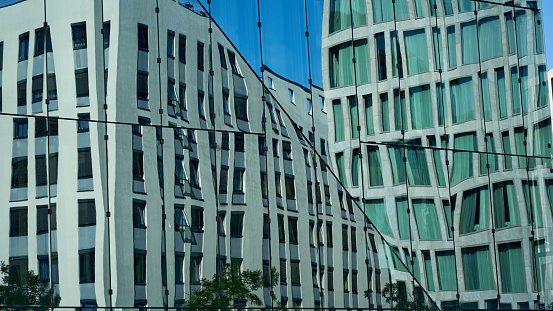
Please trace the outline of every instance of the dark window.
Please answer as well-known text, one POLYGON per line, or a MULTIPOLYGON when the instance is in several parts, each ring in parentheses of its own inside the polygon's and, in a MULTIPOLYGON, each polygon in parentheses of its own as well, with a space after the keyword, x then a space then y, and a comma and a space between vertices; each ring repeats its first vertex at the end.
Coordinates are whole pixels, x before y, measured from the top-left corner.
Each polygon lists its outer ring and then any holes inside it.
POLYGON ((243 235, 243 222, 244 214, 238 213, 232 213, 231 216, 231 223, 230 221, 231 229, 231 237, 242 237, 243 235))
POLYGON ((247 106, 247 98, 237 97, 239 96, 234 96, 234 105, 236 117, 240 119, 246 120, 248 119, 247 106))
POLYGON ((26 118, 14 118, 13 121, 13 125, 14 133, 13 138, 16 139, 23 138, 27 138, 28 136, 28 119, 26 118))
POLYGON ((327 274, 328 280, 327 278, 328 285, 328 289, 329 291, 333 291, 334 290, 333 283, 333 270, 329 269, 327 274))
POLYGON ((342 240, 343 250, 348 250, 348 230, 347 225, 346 227, 342 227, 342 240))
POLYGON ((244 134, 242 133, 235 133, 235 151, 239 152, 243 152, 245 151, 244 134))
POLYGON ((285 233, 284 220, 284 216, 282 215, 278 215, 278 222, 279 238, 279 242, 281 243, 285 243, 285 233))
POLYGON ((324 139, 321 139, 320 142, 320 149, 321 155, 326 155, 326 144, 324 139))
POLYGON ((96 209, 94 199, 86 199, 82 200, 78 200, 78 216, 79 224, 78 222, 79 227, 94 225, 96 225, 96 209))
POLYGON ((239 75, 238 67, 237 67, 235 54, 229 51, 228 54, 229 58, 229 62, 231 66, 233 74, 235 74, 239 75))
POLYGON ((24 208, 15 208, 10 210, 10 237, 23 236, 27 236, 28 224, 27 216, 28 212, 26 207, 24 208))
POLYGON ((133 227, 139 228, 143 228, 146 226, 145 219, 145 209, 146 205, 145 202, 141 201, 133 201, 133 227))
POLYGON ((299 286, 300 284, 300 271, 299 262, 291 262, 291 282, 293 286, 299 286))
POLYGON ((259 153, 260 155, 264 155, 267 153, 265 152, 266 142, 265 137, 261 136, 258 137, 258 143, 259 153))
POLYGON ((286 160, 292 160, 291 143, 286 141, 283 141, 282 146, 283 144, 283 158, 286 160))
POLYGON ((88 113, 87 113, 78 114, 77 130, 78 133, 89 132, 89 126, 90 114, 88 113))
POLYGON ((233 181, 233 193, 238 194, 243 194, 244 192, 244 176, 245 170, 244 170, 240 168, 235 168, 234 172, 233 181))
POLYGON ((357 251, 356 242, 356 230, 355 228, 351 228, 351 243, 352 251, 356 252, 357 251))
POLYGON ((51 217, 50 218, 51 225, 50 223, 51 230, 56 230, 57 228, 56 215, 56 204, 53 203, 49 206, 51 206, 52 213, 49 217, 48 214, 48 206, 46 205, 37 206, 37 234, 48 232, 48 218, 51 217))
MULTIPOLYGON (((4 69, 3 68, 3 42, 0 42, 0 70, 4 69)), ((0 102, 1 104, 1 99, 0 102)))
POLYGON ((295 192, 294 179, 293 177, 285 176, 286 197, 288 199, 295 199, 295 192))
POLYGON ((170 32, 167 35, 167 56, 170 58, 174 59, 175 56, 174 51, 174 44, 175 34, 170 32))
POLYGON ((384 80, 387 78, 386 67, 386 59, 385 42, 384 33, 379 33, 375 35, 377 54, 378 72, 379 82, 380 80, 384 80))
POLYGON ((89 149, 81 149, 79 150, 78 151, 78 178, 92 178, 93 174, 92 170, 91 155, 91 150, 89 149))
POLYGON ((186 89, 185 85, 179 84, 179 93, 178 95, 179 107, 181 111, 185 111, 187 110, 186 101, 186 89))
POLYGON ((190 182, 191 186, 196 188, 200 188, 200 183, 199 166, 199 162, 196 160, 190 160, 190 182))
POLYGON ((287 263, 285 259, 281 259, 280 262, 280 280, 281 284, 286 284, 287 280, 286 275, 287 277, 286 269, 287 263))
POLYGON ((229 150, 229 134, 227 132, 223 132, 225 133, 222 133, 222 139, 221 148, 224 150, 229 150))
POLYGON ((32 103, 34 103, 41 102, 43 97, 43 76, 41 75, 37 76, 32 79, 32 103))
POLYGON ((297 219, 295 218, 288 218, 288 224, 289 238, 290 244, 298 244, 298 238, 297 219))
POLYGON ((228 179, 228 168, 224 167, 222 167, 220 173, 219 191, 221 194, 225 194, 227 193, 228 179))
POLYGON ((104 32, 103 37, 103 45, 104 49, 108 48, 109 47, 110 33, 110 22, 104 22, 103 27, 104 32))
POLYGON ((38 274, 41 280, 49 281, 49 269, 48 256, 44 256, 46 257, 39 257, 38 260, 38 274))
POLYGON ((269 238, 270 233, 269 216, 266 214, 264 214, 263 223, 263 237, 265 238, 269 238))
POLYGON ((95 283, 95 253, 93 249, 92 251, 81 253, 79 255, 79 259, 80 283, 95 283))
POLYGON ((146 26, 138 25, 138 48, 141 49, 148 50, 148 29, 146 26))
POLYGON ((85 71, 76 71, 75 73, 76 85, 76 93, 77 97, 88 96, 89 96, 89 87, 88 70, 83 70, 85 71))
POLYGON ((47 42, 46 40, 47 48, 46 46, 47 52, 52 52, 51 39, 49 29, 45 32, 45 28, 42 28, 35 31, 35 46, 34 55, 35 57, 44 54, 46 32, 47 34, 47 42))
POLYGON ((56 79, 54 74, 49 74, 47 80, 47 91, 48 91, 47 95, 49 100, 57 100, 57 88, 56 79))
POLYGON ((87 47, 86 38, 86 24, 82 23, 84 24, 72 25, 72 29, 73 47, 74 50, 86 48, 87 47))
POLYGON ((191 211, 191 227, 192 231, 196 232, 204 230, 203 229, 204 223, 203 214, 203 210, 195 208, 194 207, 191 211))
POLYGON ((42 137, 46 136, 47 124, 47 119, 45 118, 35 118, 35 138, 42 137))
POLYGON ((327 223, 326 226, 327 245, 328 247, 332 247, 333 245, 332 225, 331 223, 327 223))
POLYGON ((141 253, 135 252, 134 255, 134 283, 137 284, 146 284, 146 253, 141 253))
POLYGON ((27 166, 28 162, 27 157, 21 157, 17 158, 12 158, 12 173, 11 188, 20 188, 27 187, 27 166))
POLYGON ((183 63, 186 63, 186 37, 185 37, 181 35, 179 37, 179 61, 183 63))
POLYGON ((144 170, 143 159, 143 155, 142 151, 135 151, 137 150, 133 151, 133 180, 143 181, 144 179, 144 170))
POLYGON ((268 196, 268 183, 267 174, 263 173, 260 174, 261 184, 262 196, 263 198, 267 198, 268 196))
POLYGON ((148 74, 146 73, 139 73, 141 72, 137 73, 137 95, 138 99, 147 100, 148 100, 148 74))
POLYGON ((49 176, 50 184, 55 184, 57 183, 58 169, 58 154, 56 153, 54 154, 50 154, 49 171, 49 176))
POLYGON ((225 56, 224 51, 224 47, 220 45, 218 47, 220 59, 221 67, 225 69, 227 69, 227 65, 225 56))
POLYGON ((14 276, 15 280, 13 280, 21 284, 27 284, 28 278, 28 260, 25 256, 25 258, 11 259, 9 261, 9 268, 10 274, 14 276))
POLYGON ((200 272, 202 257, 196 256, 192 256, 190 259, 190 283, 194 285, 196 285, 200 284, 200 283, 201 270, 200 272))
POLYGON ((178 98, 175 85, 175 82, 171 80, 168 80, 167 90, 168 98, 168 104, 175 106, 178 101, 178 98))
POLYGON ((184 284, 184 256, 182 255, 175 255, 175 283, 178 284, 184 284))
POLYGON ((28 59, 29 41, 29 34, 28 32, 19 36, 19 61, 27 60, 28 59))
POLYGON ((205 121, 204 103, 204 93, 200 92, 198 94, 198 110, 200 118, 204 119, 205 121))
POLYGON ((27 81, 25 80, 18 82, 17 87, 17 106, 24 106, 26 105, 27 81))
POLYGON ((198 69, 203 71, 204 69, 204 44, 200 42, 198 42, 197 47, 197 57, 198 69))

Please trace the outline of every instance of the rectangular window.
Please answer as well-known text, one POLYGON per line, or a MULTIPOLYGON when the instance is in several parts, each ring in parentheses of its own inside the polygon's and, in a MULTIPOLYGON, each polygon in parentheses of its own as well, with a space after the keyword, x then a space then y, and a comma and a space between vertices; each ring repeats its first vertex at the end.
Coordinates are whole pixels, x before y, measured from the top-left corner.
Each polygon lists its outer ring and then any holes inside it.
POLYGON ((77 122, 77 132, 80 133, 89 132, 89 126, 90 114, 88 113, 82 113, 77 115, 79 120, 77 122))
POLYGON ((464 121, 471 120, 475 118, 474 106, 473 97, 473 92, 472 77, 468 76, 470 77, 466 77, 453 80, 450 83, 451 96, 451 100, 453 123, 459 123, 464 121))
MULTIPOLYGON (((497 35, 497 29, 501 28, 499 17, 495 16, 490 17, 482 18, 478 20, 478 39, 480 57, 480 61, 482 61, 500 56, 502 56, 502 41, 501 36, 497 35)), ((471 45, 474 47, 475 40, 471 45)))
POLYGON ((504 118, 508 116, 507 107, 506 90, 505 77, 505 73, 503 68, 497 68, 495 70, 497 86, 496 90, 498 101, 499 106, 500 118, 504 118))
POLYGON ((88 70, 86 69, 84 70, 76 71, 75 73, 76 89, 76 93, 77 97, 82 97, 89 96, 89 85, 88 70))
POLYGON ((286 198, 289 199, 295 199, 295 189, 294 178, 289 176, 285 176, 285 180, 286 198))
POLYGON ((436 254, 437 268, 438 278, 440 290, 449 290, 451 291, 456 290, 457 287, 455 263, 455 255, 454 251, 437 251, 436 254))
POLYGON ((288 92, 289 90, 289 99, 292 104, 295 104, 295 99, 293 90, 289 89, 288 92))
POLYGON ((538 95, 537 106, 538 108, 547 105, 548 101, 547 77, 546 67, 545 65, 540 65, 542 66, 538 66, 538 95))
POLYGON ((204 221, 203 209, 193 208, 191 210, 191 230, 194 232, 201 232, 203 231, 204 221))
POLYGON ((23 81, 19 81, 17 85, 17 106, 25 106, 27 102, 27 80, 21 80, 23 81))
POLYGON ((433 272, 431 258, 430 252, 428 251, 424 251, 422 252, 424 261, 425 269, 425 274, 426 278, 427 288, 430 291, 434 291, 435 289, 434 285, 433 272))
POLYGON ((528 44, 527 37, 527 19, 525 10, 519 10, 515 12, 516 41, 517 43, 517 53, 519 58, 527 55, 527 48, 528 44))
POLYGON ((351 26, 353 20, 354 27, 367 24, 366 23, 365 9, 364 0, 352 0, 354 1, 344 0, 332 0, 330 3, 330 33, 332 33, 351 26), (350 8, 350 1, 352 6, 350 8))
POLYGON ((290 276, 291 274, 291 280, 292 286, 300 286, 300 266, 298 261, 293 261, 289 264, 291 264, 291 271, 290 276))
MULTIPOLYGON (((503 153, 508 154, 512 154, 511 145, 509 135, 509 131, 506 131, 502 133, 502 135, 503 153)), ((512 157, 510 156, 504 156, 504 161, 505 169, 512 169, 512 157)))
POLYGON ((386 216, 386 211, 384 203, 384 199, 372 199, 366 201, 364 205, 364 210, 370 215, 372 215, 371 220, 373 226, 380 232, 389 236, 392 236, 391 230, 386 216))
POLYGON ((134 284, 142 285, 146 284, 146 253, 138 252, 135 249, 134 256, 134 284))
POLYGON ((493 289, 495 288, 490 257, 489 248, 488 246, 479 246, 481 247, 463 248, 462 251, 462 257, 465 281, 465 290, 476 290, 493 289))
POLYGON ((353 252, 355 252, 357 251, 356 234, 356 229, 352 227, 351 230, 351 247, 353 252))
POLYGON ((28 236, 28 211, 26 207, 22 208, 10 208, 10 237, 23 236, 28 236))
POLYGON ((535 227, 544 227, 544 221, 542 213, 540 195, 538 186, 538 182, 535 180, 531 180, 529 181, 523 180, 522 184, 526 206, 528 221, 532 220, 532 225, 535 227))
POLYGON ((483 230, 489 227, 489 197, 488 186, 467 190, 463 194, 462 208, 460 218, 460 233, 465 234, 483 230))
POLYGON ((235 142, 235 151, 238 152, 243 152, 245 151, 245 147, 244 134, 242 133, 236 133, 234 134, 235 142))
POLYGON ((388 93, 382 93, 381 95, 380 93, 381 113, 381 121, 382 131, 385 132, 389 132, 390 130, 389 109, 388 97, 388 93))
POLYGON ((338 170, 338 176, 341 183, 344 187, 347 187, 347 183, 345 171, 344 155, 343 152, 341 152, 336 154, 336 163, 338 170))
POLYGON ((515 189, 512 181, 506 181, 504 182, 500 182, 493 185, 493 197, 495 217, 495 227, 499 228, 518 225, 519 223, 518 211, 517 202, 515 194, 515 189))
POLYGON ((79 281, 82 285, 82 283, 95 283, 95 253, 93 248, 92 250, 88 250, 79 254, 79 281))
POLYGON ((359 186, 360 174, 360 150, 361 149, 357 148, 353 150, 352 155, 351 173, 352 179, 352 186, 357 187, 359 186))
POLYGON ((12 171, 11 188, 22 188, 27 187, 28 176, 27 169, 28 161, 27 157, 12 158, 12 171))
POLYGON ((167 37, 167 56, 172 59, 174 59, 175 55, 174 49, 175 41, 175 34, 172 32, 168 32, 167 37))
POLYGON ((176 253, 175 258, 175 283, 178 284, 184 284, 184 268, 185 266, 184 262, 185 258, 184 255, 177 255, 176 253))
POLYGON ((26 118, 14 118, 13 121, 13 129, 14 133, 13 134, 13 138, 16 139, 27 138, 28 136, 28 119, 26 118))
POLYGON ((236 60, 236 58, 235 54, 229 51, 228 52, 229 62, 231 66, 233 74, 240 75, 240 74, 236 60))
POLYGON ((442 49, 441 38, 440 29, 436 27, 432 27, 433 39, 434 56, 435 64, 435 68, 436 70, 443 69, 442 62, 442 49))
POLYGON ((84 178, 92 178, 93 176, 91 157, 91 152, 90 148, 85 148, 83 149, 79 149, 78 152, 78 177, 79 179, 84 178))
POLYGON ((240 239, 243 235, 243 228, 244 214, 242 213, 231 213, 231 220, 230 224, 231 228, 231 237, 240 237, 240 239))
POLYGON ((359 122, 357 104, 357 100, 355 96, 350 96, 346 99, 349 104, 350 116, 351 124, 351 132, 352 138, 359 138, 359 132, 360 134, 359 126, 359 122))
POLYGON ((495 146, 494 139, 492 133, 488 133, 486 136, 486 151, 491 154, 480 154, 480 174, 484 175, 490 172, 494 172, 498 170, 498 162, 497 155, 493 153, 495 153, 495 146))
POLYGON ((397 35, 397 31, 390 31, 391 50, 392 62, 392 72, 394 77, 399 75, 400 78, 403 78, 403 73, 402 58, 401 51, 397 35))
POLYGON ((287 268, 287 262, 285 259, 281 259, 280 262, 280 283, 284 285, 286 285, 287 279, 286 277, 287 273, 286 274, 287 268))
MULTIPOLYGON (((407 123, 407 113, 405 97, 405 91, 399 91, 399 89, 394 89, 394 124, 396 130, 407 129, 408 124, 407 123)), ((431 112, 430 115, 431 118, 431 112)))
POLYGON ((147 50, 148 50, 148 27, 144 25, 138 25, 138 49, 147 50))
MULTIPOLYGON (((3 68, 3 42, 0 42, 0 70, 4 69, 3 68)), ((1 103, 1 93, 0 95, 0 105, 1 103)), ((1 88, 0 90, 1 92, 1 88)))
POLYGON ((339 99, 337 99, 332 101, 333 107, 334 117, 335 137, 335 141, 340 141, 344 140, 344 132, 343 117, 341 103, 339 99))
MULTIPOLYGON (((36 177, 36 185, 38 186, 47 184, 47 163, 45 155, 35 155, 36 177)), ((50 161, 49 165, 50 171, 49 176, 50 174, 50 184, 56 184, 57 182, 58 153, 54 154, 50 154, 50 161)))
POLYGON ((372 95, 370 94, 368 95, 364 95, 363 98, 365 109, 366 132, 367 135, 373 135, 374 133, 374 125, 373 112, 374 114, 372 99, 372 95))
POLYGON ((73 49, 75 50, 87 48, 86 35, 86 24, 84 23, 78 23, 80 24, 76 24, 72 25, 72 29, 73 49))
POLYGON ((334 291, 334 289, 333 284, 334 286, 333 277, 333 272, 334 272, 332 268, 330 268, 328 269, 327 278, 327 286, 329 291, 334 291))
POLYGON ((199 165, 199 161, 197 160, 193 160, 191 159, 189 163, 190 163, 190 182, 191 186, 196 188, 200 188, 200 184, 199 165))
POLYGON ((289 241, 290 244, 298 244, 298 233, 297 222, 298 222, 297 218, 294 218, 288 217, 289 241))
POLYGON ((143 181, 144 179, 144 171, 143 156, 143 152, 139 150, 133 150, 133 180, 143 181))
POLYGON ((376 49, 377 60, 378 66, 378 73, 379 81, 381 81, 387 79, 386 57, 385 42, 384 33, 379 33, 375 35, 376 49))
POLYGON ((408 206, 408 202, 406 197, 399 197, 395 198, 397 214, 398 224, 398 228, 399 234, 401 239, 410 239, 409 220, 409 215, 407 212, 408 206))
POLYGON ((103 37, 103 45, 104 49, 108 48, 109 47, 110 33, 110 22, 104 22, 103 27, 103 32, 104 30, 103 37))
POLYGON ((198 42, 197 47, 197 59, 198 69, 202 71, 204 70, 204 44, 200 42, 198 42))
POLYGON ((371 187, 378 186, 383 186, 383 178, 381 164, 380 152, 378 146, 367 146, 367 152, 368 156, 370 185, 371 187))
POLYGON ((228 168, 224 167, 222 167, 220 173, 219 192, 221 194, 225 194, 227 193, 228 175, 228 168))
POLYGON ((35 42, 34 57, 39 56, 44 54, 45 47, 45 42, 47 47, 46 45, 47 52, 52 52, 51 38, 50 35, 49 28, 46 32, 44 27, 39 29, 35 30, 35 42), (45 41, 47 38, 46 42, 45 41))
POLYGON ((507 243, 498 245, 499 258, 502 288, 504 292, 526 292, 526 281, 523 267, 523 256, 520 242, 515 242, 513 243, 507 243))
POLYGON ((186 37, 182 35, 179 35, 179 61, 183 63, 186 63, 186 37))
POLYGON ((399 20, 408 18, 408 12, 407 5, 405 0, 399 0, 395 2, 395 6, 391 1, 383 0, 372 0, 373 10, 373 14, 374 22, 377 23, 386 21, 394 19, 399 20), (394 12, 394 6, 395 8, 395 15, 394 12))
POLYGON ((234 169, 233 184, 233 193, 238 194, 243 194, 244 192, 244 176, 245 170, 237 168, 234 169))
POLYGON ((544 35, 542 23, 542 12, 536 11, 533 12, 534 16, 534 24, 535 44, 536 52, 539 53, 543 53, 545 48, 544 47, 544 35))
POLYGON ((479 99, 481 98, 483 102, 483 112, 485 120, 491 120, 490 94, 489 91, 487 72, 483 72, 485 73, 481 73, 480 84, 481 89, 481 93, 479 97, 479 99))
POLYGON ((284 223, 284 219, 283 215, 278 215, 277 218, 278 222, 279 238, 279 243, 285 243, 285 232, 284 223))
POLYGON ((29 43, 29 34, 28 32, 19 36, 19 55, 18 59, 19 61, 23 61, 28 59, 29 43))
POLYGON ((419 236, 421 240, 437 240, 441 239, 440 227, 433 199, 413 199, 412 203, 415 214, 415 219, 417 224, 418 232, 419 236))
POLYGON ((275 188, 276 196, 278 197, 282 197, 281 188, 281 177, 280 173, 276 173, 275 171, 275 188))
POLYGON ((283 149, 283 159, 288 160, 292 160, 292 154, 291 147, 291 143, 287 141, 283 141, 282 143, 283 149))
POLYGON ((425 30, 423 29, 416 29, 418 30, 405 31, 404 34, 406 57, 407 64, 408 74, 415 74, 428 71, 428 57, 426 45, 427 44, 425 30))
POLYGON ((248 115, 247 102, 248 102, 247 98, 234 95, 234 105, 235 113, 237 118, 240 119, 247 121, 248 119, 248 115))
POLYGON ((145 212, 146 203, 143 201, 134 200, 133 203, 133 227, 138 228, 144 228, 146 227, 145 212))
POLYGON ((448 27, 447 28, 447 37, 448 49, 449 69, 457 66, 456 42, 455 27, 456 26, 450 26, 448 27))
POLYGON ((94 199, 83 199, 78 201, 78 223, 79 227, 89 226, 96 225, 96 210, 95 203, 94 199))
MULTIPOLYGON (((345 86, 354 84, 353 67, 353 51, 351 42, 347 42, 332 47, 329 49, 330 71, 330 79, 332 88, 345 86)), ((362 40, 356 40, 354 43, 356 57, 355 70, 358 84, 361 84, 370 82, 370 65, 368 47, 368 41, 364 39, 362 40)))
MULTIPOLYGON (((48 205, 39 205, 41 206, 37 206, 37 234, 45 233, 48 232, 49 228, 48 221, 49 216, 48 215, 48 205)), ((49 206, 51 206, 52 213, 50 217, 51 226, 51 230, 56 230, 57 228, 56 217, 56 204, 53 203, 49 206)))

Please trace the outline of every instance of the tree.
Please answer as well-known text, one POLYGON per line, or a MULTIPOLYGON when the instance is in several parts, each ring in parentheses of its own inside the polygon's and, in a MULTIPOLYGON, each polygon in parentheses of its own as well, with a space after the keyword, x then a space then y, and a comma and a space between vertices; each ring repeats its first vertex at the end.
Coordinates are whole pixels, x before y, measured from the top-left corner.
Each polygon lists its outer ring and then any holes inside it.
MULTIPOLYGON (((393 305, 393 309, 405 309, 425 311, 431 311, 435 310, 431 305, 427 305, 424 301, 419 300, 413 301, 413 297, 408 297, 401 293, 399 283, 387 283, 383 289, 382 294, 386 301, 386 303, 393 305)), ((366 290, 365 293, 365 297, 368 297, 370 291, 366 290)))
POLYGON ((188 300, 182 300, 181 305, 188 307, 234 307, 243 306, 245 302, 254 306, 260 306, 264 303, 254 292, 270 282, 273 287, 278 285, 279 275, 275 267, 271 267, 272 279, 268 276, 264 276, 261 270, 248 270, 240 271, 240 264, 235 261, 230 264, 226 263, 219 272, 219 274, 214 275, 210 280, 203 278, 201 281, 201 288, 195 291, 188 300), (219 291, 219 281, 221 286, 219 291))
POLYGON ((62 298, 57 294, 53 296, 50 292, 48 281, 37 275, 31 270, 22 274, 10 269, 9 265, 4 262, 0 262, 0 272, 2 275, 2 283, 0 286, 0 305, 5 306, 38 306, 49 307, 52 302, 54 306, 58 306, 62 298))

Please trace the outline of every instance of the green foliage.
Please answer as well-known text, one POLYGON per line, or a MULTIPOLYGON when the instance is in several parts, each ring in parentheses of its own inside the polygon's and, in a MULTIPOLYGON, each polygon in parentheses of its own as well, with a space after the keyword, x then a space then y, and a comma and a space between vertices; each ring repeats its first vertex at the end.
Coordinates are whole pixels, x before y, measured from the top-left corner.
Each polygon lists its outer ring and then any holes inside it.
MULTIPOLYGON (((265 284, 265 280, 262 271, 258 270, 253 271, 249 270, 240 271, 240 264, 234 261, 230 264, 226 263, 218 274, 214 275, 210 280, 203 278, 201 281, 201 288, 195 291, 188 300, 182 300, 181 305, 188 307, 237 307, 246 303, 253 306, 262 306, 263 302, 257 295, 252 292, 262 288, 265 284), (219 282, 221 289, 219 291, 219 282)), ((272 273, 271 285, 274 286, 278 285, 279 275, 275 268, 271 267, 272 273)))
MULTIPOLYGON (((434 311, 434 309, 431 305, 427 305, 424 301, 418 300, 414 301, 413 297, 408 297, 401 293, 399 283, 387 283, 383 289, 382 294, 385 299, 386 303, 392 305, 394 309, 407 309, 425 311, 434 311)), ((369 293, 367 289, 365 292, 365 297, 368 297, 369 293)))
POLYGON ((14 271, 10 271, 10 267, 4 262, 0 262, 0 272, 2 275, 2 283, 0 286, 0 306, 40 306, 49 307, 53 301, 53 306, 59 306, 61 298, 58 294, 52 297, 48 282, 37 275, 31 270, 22 275, 14 271))

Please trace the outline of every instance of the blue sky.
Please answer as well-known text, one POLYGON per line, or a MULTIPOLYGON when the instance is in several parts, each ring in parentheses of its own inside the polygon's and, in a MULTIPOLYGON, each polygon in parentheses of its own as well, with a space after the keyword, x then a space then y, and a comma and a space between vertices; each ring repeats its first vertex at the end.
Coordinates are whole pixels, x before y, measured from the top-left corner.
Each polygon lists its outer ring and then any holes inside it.
MULTIPOLYGON (((304 85, 308 85, 309 74, 307 54, 307 47, 305 39, 305 17, 303 7, 304 0, 281 0, 273 1, 260 1, 261 5, 263 63, 281 75, 304 85)), ((254 70, 259 73, 261 65, 259 35, 257 25, 257 0, 213 0, 212 5, 212 15, 254 70)), ((307 0, 310 40, 311 68, 313 83, 322 87, 321 65, 320 54, 323 0, 307 0)), ((553 19, 547 19, 543 21, 548 70, 553 68, 553 19)), ((543 16, 553 16, 553 0, 542 0, 543 16)), ((178 2, 191 2, 196 9, 200 9, 199 1, 207 5, 207 0, 180 0, 178 2)), ((0 6, 11 4, 21 0, 0 0, 0 6)))

